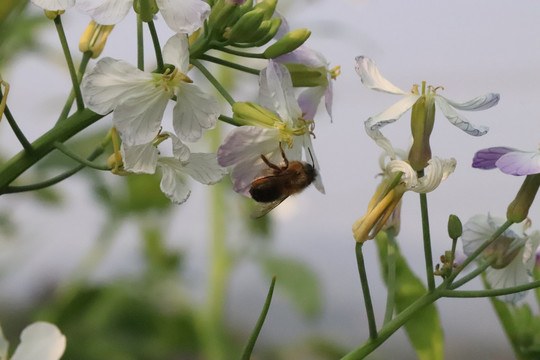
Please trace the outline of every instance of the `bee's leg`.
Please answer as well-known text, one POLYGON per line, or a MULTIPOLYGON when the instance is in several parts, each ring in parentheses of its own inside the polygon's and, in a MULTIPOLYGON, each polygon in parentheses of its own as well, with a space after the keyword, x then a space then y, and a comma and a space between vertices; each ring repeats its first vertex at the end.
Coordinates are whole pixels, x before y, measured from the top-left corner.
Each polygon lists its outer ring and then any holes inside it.
POLYGON ((287 169, 289 164, 288 160, 284 152, 281 141, 279 144, 279 145, 281 153, 282 156, 284 160, 284 164, 285 164, 283 168, 283 169, 287 169))
POLYGON ((260 156, 264 163, 271 168, 276 170, 280 170, 282 169, 278 166, 270 162, 265 156, 261 154, 260 156))

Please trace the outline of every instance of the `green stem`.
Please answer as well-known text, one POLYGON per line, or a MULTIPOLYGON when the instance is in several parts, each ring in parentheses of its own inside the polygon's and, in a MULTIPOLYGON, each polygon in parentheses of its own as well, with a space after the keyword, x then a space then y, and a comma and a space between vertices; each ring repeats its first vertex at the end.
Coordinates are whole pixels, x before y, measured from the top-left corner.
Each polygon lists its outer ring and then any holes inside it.
POLYGON ((374 314, 367 276, 365 266, 362 249, 363 243, 356 242, 355 249, 357 263, 364 299, 368 321, 368 325, 369 329, 370 339, 373 340, 377 338, 377 331, 374 314))
POLYGON ((236 126, 242 126, 237 121, 232 118, 228 117, 224 115, 221 115, 217 118, 220 120, 229 124, 236 126))
MULTIPOLYGON (((427 196, 424 192, 420 194, 420 200, 422 220, 424 251, 426 271, 428 289, 431 293, 435 288, 435 284, 433 265, 431 243, 429 221, 429 215, 427 201, 427 196)), ((424 171, 422 170, 418 172, 418 178, 424 176, 424 171)))
POLYGON ((75 91, 77 107, 78 111, 82 111, 84 108, 84 104, 76 72, 71 55, 65 34, 63 28, 60 15, 55 17, 54 21, 59 37, 68 67, 74 91, 75 91))
POLYGON ((425 307, 433 303, 440 297, 440 293, 437 291, 427 293, 420 298, 404 310, 398 314, 393 319, 380 329, 377 338, 368 340, 365 344, 342 357, 341 360, 358 360, 363 359, 385 342, 389 337, 399 329, 416 313, 425 307))
POLYGON ((395 304, 395 295, 396 263, 396 254, 395 235, 395 231, 393 227, 386 230, 388 244, 387 247, 387 262, 388 266, 387 289, 387 296, 386 307, 383 324, 387 324, 392 318, 394 310, 395 304))
POLYGON ((446 289, 441 290, 440 294, 444 297, 476 298, 477 297, 488 297, 506 295, 515 293, 540 287, 540 280, 529 283, 520 285, 508 288, 500 289, 478 290, 465 291, 461 291, 446 289))
POLYGON ((457 281, 448 286, 448 289, 456 289, 460 287, 475 278, 479 275, 484 272, 484 270, 488 267, 495 261, 495 257, 490 258, 492 259, 486 259, 486 261, 477 267, 477 268, 467 275, 463 277, 457 281))
MULTIPOLYGON (((9 109, 7 105, 6 105, 4 110, 4 114, 8 122, 14 133, 26 152, 30 153, 34 150, 32 146, 25 136, 21 129, 19 127, 9 109)), ((3 96, 1 90, 0 92, 0 98, 3 96)))
POLYGON ((250 360, 252 352, 265 320, 269 309, 273 293, 276 280, 276 276, 273 276, 269 290, 267 295, 266 300, 258 320, 256 325, 244 350, 241 360, 250 360))
POLYGON ((232 106, 234 105, 235 101, 231 96, 216 78, 197 60, 195 59, 191 59, 191 63, 200 70, 203 74, 212 84, 220 93, 228 103, 232 106))
POLYGON ((238 64, 222 59, 208 55, 204 54, 206 55, 202 55, 198 58, 201 60, 205 60, 211 62, 241 71, 252 74, 257 75, 259 75, 260 71, 260 70, 255 69, 238 64))
POLYGON ((150 31, 156 56, 157 68, 158 73, 163 73, 164 69, 164 63, 163 59, 160 45, 159 40, 155 26, 152 20, 148 22, 148 26, 150 31))
MULTIPOLYGON (((68 116, 72 106, 75 99, 75 92, 73 88, 70 94, 60 115, 57 121, 58 122, 65 120, 68 116)), ((79 66, 77 79, 79 84, 80 83, 84 74, 89 61, 91 59, 92 53, 91 51, 88 51, 83 54, 83 57, 79 66)))
POLYGON ((59 124, 54 127, 31 144, 33 149, 33 152, 21 151, 7 162, 0 168, 0 194, 6 193, 6 188, 19 176, 25 171, 48 154, 55 149, 54 143, 58 141, 63 142, 70 138, 105 116, 97 114, 87 109, 74 114, 68 118, 71 121, 66 121, 59 124))
POLYGON ((143 27, 143 23, 141 18, 139 14, 137 14, 137 66, 139 70, 144 71, 144 44, 143 27))
POLYGON ((55 142, 54 145, 56 148, 67 156, 80 163, 81 164, 86 166, 97 170, 109 171, 112 169, 108 166, 104 166, 95 164, 89 160, 85 159, 74 153, 66 146, 62 143, 58 142, 55 142))
POLYGON ((215 46, 214 48, 221 51, 238 56, 251 58, 266 59, 263 53, 250 53, 236 50, 221 46, 215 46))

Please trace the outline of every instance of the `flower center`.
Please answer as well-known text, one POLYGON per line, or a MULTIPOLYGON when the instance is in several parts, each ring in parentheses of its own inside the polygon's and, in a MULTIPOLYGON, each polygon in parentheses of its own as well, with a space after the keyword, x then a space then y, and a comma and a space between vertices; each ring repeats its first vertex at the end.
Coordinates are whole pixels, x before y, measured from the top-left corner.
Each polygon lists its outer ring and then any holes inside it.
POLYGON ((163 87, 164 91, 171 94, 171 99, 174 95, 174 88, 179 86, 181 82, 192 83, 193 81, 186 75, 180 72, 175 68, 171 71, 168 67, 164 73, 160 75, 161 86, 163 87))
POLYGON ((336 80, 337 76, 339 76, 341 73, 341 68, 339 65, 329 70, 330 77, 334 80, 336 80))

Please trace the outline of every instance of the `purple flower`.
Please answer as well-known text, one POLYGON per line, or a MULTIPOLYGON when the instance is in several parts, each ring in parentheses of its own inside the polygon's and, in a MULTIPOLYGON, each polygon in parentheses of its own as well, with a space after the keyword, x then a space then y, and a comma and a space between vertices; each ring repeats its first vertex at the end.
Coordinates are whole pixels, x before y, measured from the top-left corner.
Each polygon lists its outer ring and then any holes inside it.
POLYGON ((505 147, 492 147, 478 151, 474 156, 472 165, 474 168, 487 169, 499 168, 504 173, 517 176, 530 175, 540 173, 540 152, 528 152, 513 148, 505 147))

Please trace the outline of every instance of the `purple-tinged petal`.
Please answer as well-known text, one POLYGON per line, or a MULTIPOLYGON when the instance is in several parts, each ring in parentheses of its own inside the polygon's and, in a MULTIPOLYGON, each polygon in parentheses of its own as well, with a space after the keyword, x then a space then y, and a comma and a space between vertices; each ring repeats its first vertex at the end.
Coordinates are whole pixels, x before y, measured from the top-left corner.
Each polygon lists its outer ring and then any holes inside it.
POLYGON ((409 93, 400 89, 390 82, 380 74, 378 69, 374 61, 367 57, 361 56, 357 56, 355 59, 355 69, 358 74, 361 78, 362 82, 367 88, 392 94, 405 95, 409 93))
POLYGON ((325 92, 323 88, 319 87, 313 87, 305 90, 299 95, 298 100, 298 104, 302 112, 302 118, 306 120, 313 120, 317 111, 319 103, 321 98, 325 92))
POLYGON ((489 148, 483 149, 475 153, 473 159, 472 168, 489 169, 493 169, 497 167, 496 164, 497 160, 502 156, 510 152, 518 150, 513 148, 503 147, 493 147, 489 148))
POLYGON ((302 45, 293 51, 275 58, 274 61, 281 63, 289 63, 302 64, 307 66, 316 68, 319 67, 327 67, 328 63, 324 56, 319 52, 309 48, 309 47, 302 45))
POLYGON ((333 86, 332 81, 329 81, 328 85, 325 92, 325 105, 327 112, 330 117, 330 121, 333 122, 332 108, 333 100, 333 86))
POLYGON ((436 103, 445 116, 450 122, 452 124, 465 132, 470 135, 475 136, 480 136, 484 135, 488 132, 489 128, 485 126, 479 125, 475 125, 470 122, 463 116, 456 111, 450 104, 447 99, 441 96, 437 95, 434 97, 436 103))
POLYGON ((289 123, 301 117, 301 111, 298 105, 295 95, 290 74, 286 67, 274 61, 270 60, 267 67, 260 72, 259 81, 259 101, 262 106, 269 110, 277 113, 284 123, 289 123))
POLYGON ((518 151, 509 152, 499 158, 496 162, 496 166, 503 172, 507 174, 519 176, 535 174, 540 173, 540 152, 525 152, 517 150, 518 151))
POLYGON ((452 106, 460 110, 473 111, 485 110, 497 105, 500 99, 500 95, 495 93, 489 93, 483 96, 477 97, 469 101, 462 103, 458 103, 445 98, 448 103, 452 106))

